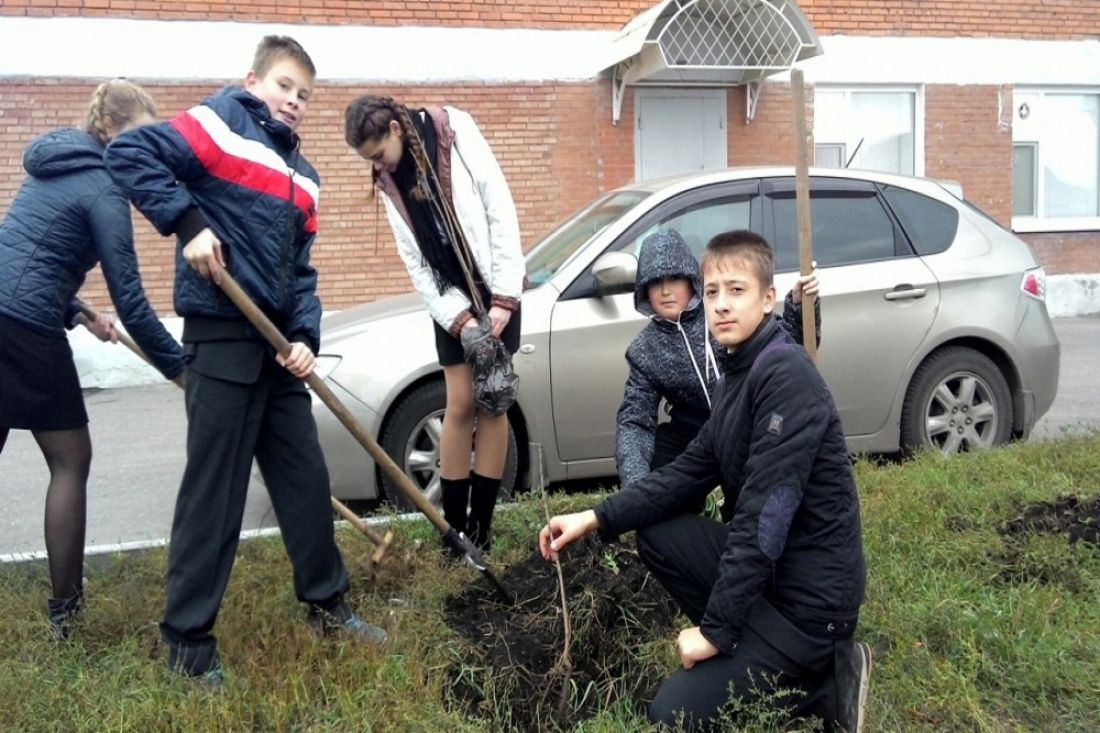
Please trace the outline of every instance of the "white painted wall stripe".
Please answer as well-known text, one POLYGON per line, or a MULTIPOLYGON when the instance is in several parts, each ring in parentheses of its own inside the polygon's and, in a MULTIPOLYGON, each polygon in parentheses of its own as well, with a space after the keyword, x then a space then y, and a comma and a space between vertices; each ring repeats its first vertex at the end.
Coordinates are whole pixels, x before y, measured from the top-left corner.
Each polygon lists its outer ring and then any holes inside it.
POLYGON ((138 79, 193 80, 241 79, 249 69, 256 43, 267 33, 292 35, 309 51, 322 82, 390 81, 399 82, 555 80, 587 80, 599 72, 593 59, 609 45, 614 32, 516 30, 468 28, 333 26, 177 21, 151 21, 105 18, 24 18, 0 17, 0 75, 103 77, 122 75, 138 79))
MULTIPOLYGON (((243 78, 258 40, 269 32, 293 35, 310 51, 323 82, 388 82, 405 83, 558 81, 589 80, 599 75, 617 31, 561 31, 518 29, 340 26, 137 20, 110 18, 42 18, 0 17, 0 76, 35 76, 101 78, 119 75, 152 80, 231 80, 243 78)), ((1031 41, 1007 39, 822 36, 825 53, 802 64, 810 83, 870 83, 1100 85, 1100 40, 1068 41, 1031 41)))

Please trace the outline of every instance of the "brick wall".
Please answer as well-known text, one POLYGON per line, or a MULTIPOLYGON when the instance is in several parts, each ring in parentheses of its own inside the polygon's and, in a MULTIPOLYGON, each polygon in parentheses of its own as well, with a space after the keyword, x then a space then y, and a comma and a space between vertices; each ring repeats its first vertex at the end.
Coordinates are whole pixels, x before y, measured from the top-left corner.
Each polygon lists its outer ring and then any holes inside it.
POLYGON ((1012 108, 1010 90, 995 86, 958 86, 936 85, 925 88, 925 172, 928 177, 956 180, 962 183, 966 197, 1003 225, 1010 226, 1012 209, 1012 136, 1010 112, 1012 108))
MULTIPOLYGON (((577 84, 528 85, 416 86, 389 89, 372 87, 371 92, 389 94, 411 105, 445 102, 472 113, 481 126, 502 165, 516 201, 525 246, 530 246, 560 219, 588 202, 600 191, 620 185, 633 177, 633 168, 622 165, 619 150, 633 146, 631 127, 608 130, 610 89, 605 85, 577 84), (597 154, 600 139, 610 141, 615 158, 597 154)), ((320 292, 326 308, 339 308, 411 290, 397 252, 380 197, 369 201, 370 171, 343 140, 343 109, 362 89, 349 86, 320 87, 302 129, 303 151, 322 175, 320 231, 313 250, 313 262, 319 272, 320 292)), ((21 153, 27 143, 43 131, 78 123, 94 85, 89 82, 38 80, 8 80, 0 94, 0 211, 5 210, 22 180, 21 153)), ((148 296, 158 312, 171 313, 173 244, 159 236, 140 215, 135 215, 137 249, 148 296)), ((218 85, 149 85, 164 118, 197 102, 218 85)), ((104 308, 109 304, 98 268, 90 274, 82 293, 104 308)))
POLYGON ((1035 255, 1044 266, 1048 275, 1073 274, 1094 274, 1100 271, 1100 237, 1094 232, 1069 232, 1065 233, 1044 233, 1020 235, 1030 246, 1035 255))
MULTIPOLYGON (((184 3, 177 0, 3 0, 0 4, 0 15, 62 16, 108 16, 152 19, 372 25, 377 26, 411 25, 564 29, 618 29, 639 13, 656 4, 656 0, 472 0, 457 3, 444 0, 262 0, 231 2, 184 3)), ((994 3, 971 0, 800 0, 799 5, 819 34, 1002 37, 1059 40, 1094 38, 1100 26, 1100 4, 1094 0, 1000 0, 994 3)))
POLYGON ((1100 4, 1094 0, 998 0, 994 2, 965 0, 799 0, 798 5, 805 13, 818 34, 974 37, 994 37, 1057 40, 1094 38, 1100 27, 1100 4))
MULTIPOLYGON (((619 126, 612 126, 609 82, 600 83, 509 85, 413 86, 370 91, 390 94, 412 105, 445 101, 474 114, 502 164, 516 200, 525 247, 529 247, 561 219, 599 195, 634 178, 633 93, 628 89, 619 126)), ((354 86, 327 86, 319 89, 302 132, 303 150, 323 176, 320 230, 313 254, 325 307, 336 309, 411 290, 396 250, 380 199, 369 200, 369 169, 343 142, 343 108, 361 89, 354 86)), ((1012 109, 1010 90, 994 86, 928 86, 925 91, 926 175, 960 180, 969 198, 1006 226, 1011 221, 1011 131, 997 110, 1012 109)), ((0 210, 5 210, 24 176, 20 161, 22 149, 34 136, 49 129, 77 123, 93 86, 91 82, 52 79, 8 80, 0 94, 0 210)), ((745 123, 745 89, 728 90, 729 158, 730 165, 791 164, 794 150, 790 86, 766 83, 753 122, 745 123)), ((1025 237, 1050 273, 1100 272, 1100 238, 1095 233, 1030 235, 1025 237)), ((156 310, 171 314, 173 245, 156 234, 140 215, 135 215, 137 247, 147 291, 156 310)), ((218 84, 147 84, 165 117, 189 106, 214 89, 218 84)), ((82 293, 102 308, 109 304, 98 268, 91 273, 82 293)), ((808 124, 812 127, 812 86, 808 124)))
MULTIPOLYGON (((764 84, 757 103, 755 116, 751 122, 746 122, 747 93, 745 88, 730 89, 728 95, 728 157, 731 166, 773 165, 793 165, 795 157, 794 128, 791 86, 783 84, 764 84)), ((806 86, 805 90, 807 95, 807 126, 812 135, 813 123, 812 106, 813 102, 812 87, 806 86)), ((812 140, 809 144, 812 151, 812 140)))

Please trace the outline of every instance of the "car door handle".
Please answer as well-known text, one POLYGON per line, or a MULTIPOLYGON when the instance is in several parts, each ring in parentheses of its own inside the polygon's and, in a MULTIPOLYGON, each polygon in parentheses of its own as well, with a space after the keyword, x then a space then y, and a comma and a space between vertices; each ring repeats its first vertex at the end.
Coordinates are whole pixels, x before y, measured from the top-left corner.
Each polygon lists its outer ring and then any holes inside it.
POLYGON ((917 288, 907 285, 902 285, 897 287, 893 290, 884 294, 884 299, 888 301, 892 301, 910 299, 917 299, 926 296, 926 288, 917 288))

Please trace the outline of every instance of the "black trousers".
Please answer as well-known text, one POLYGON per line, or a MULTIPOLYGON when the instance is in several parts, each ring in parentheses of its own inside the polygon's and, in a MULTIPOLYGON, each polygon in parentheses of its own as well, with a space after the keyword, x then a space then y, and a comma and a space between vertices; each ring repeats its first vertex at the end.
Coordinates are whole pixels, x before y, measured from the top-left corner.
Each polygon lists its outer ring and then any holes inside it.
POLYGON ((675 460, 686 448, 699 432, 698 428, 674 421, 659 424, 655 432, 654 452, 650 468, 655 470, 675 460))
MULTIPOLYGON (((755 696, 768 695, 768 704, 790 708, 795 716, 817 715, 826 721, 826 730, 833 730, 838 709, 834 669, 852 654, 853 640, 831 638, 823 627, 820 637, 797 627, 762 598, 749 611, 742 638, 732 656, 720 654, 687 670, 681 668, 662 684, 648 712, 652 723, 676 726, 682 715, 686 730, 706 730, 715 723, 720 712, 734 697, 750 704, 755 696), (774 694, 787 689, 794 694, 774 694)), ((683 515, 637 532, 638 555, 693 623, 700 624, 713 586, 719 577, 718 565, 728 536, 727 525, 696 515, 683 515)))
POLYGON ((186 671, 199 675, 215 662, 212 630, 227 585, 238 544, 253 456, 259 462, 293 570, 295 594, 299 600, 328 608, 340 600, 349 588, 349 578, 334 539, 328 476, 311 411, 311 401, 303 383, 277 364, 265 345, 255 342, 208 342, 186 345, 187 462, 175 508, 169 556, 166 611, 161 631, 186 671))
MULTIPOLYGON (((656 470, 672 462, 683 452, 698 433, 701 428, 676 420, 658 424, 655 434, 654 453, 651 462, 651 470, 656 470)), ((694 508, 694 512, 700 515, 704 511, 706 503, 705 497, 694 508)))

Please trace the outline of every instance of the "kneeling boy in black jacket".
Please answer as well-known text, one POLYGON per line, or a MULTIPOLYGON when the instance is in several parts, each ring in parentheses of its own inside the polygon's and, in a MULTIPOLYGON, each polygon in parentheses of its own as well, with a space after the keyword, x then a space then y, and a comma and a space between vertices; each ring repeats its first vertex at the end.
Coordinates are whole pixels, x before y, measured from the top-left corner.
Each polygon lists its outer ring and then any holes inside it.
POLYGON ((538 535, 541 554, 549 560, 574 541, 595 530, 607 541, 635 529, 640 557, 695 625, 680 632, 676 645, 684 666, 662 685, 649 711, 652 722, 673 725, 682 717, 687 730, 707 729, 731 700, 782 690, 793 692, 776 700, 800 716, 815 715, 825 719, 829 730, 860 731, 871 663, 869 646, 852 641, 865 584, 858 497, 837 410, 821 376, 803 349, 792 342, 770 315, 775 303, 773 252, 766 240, 751 231, 733 231, 713 238, 702 259, 705 305, 710 332, 727 351, 710 418, 679 458, 600 503, 594 510, 553 517, 538 535), (693 509, 716 484, 724 488, 726 506, 734 508, 728 525, 693 514, 693 509))

